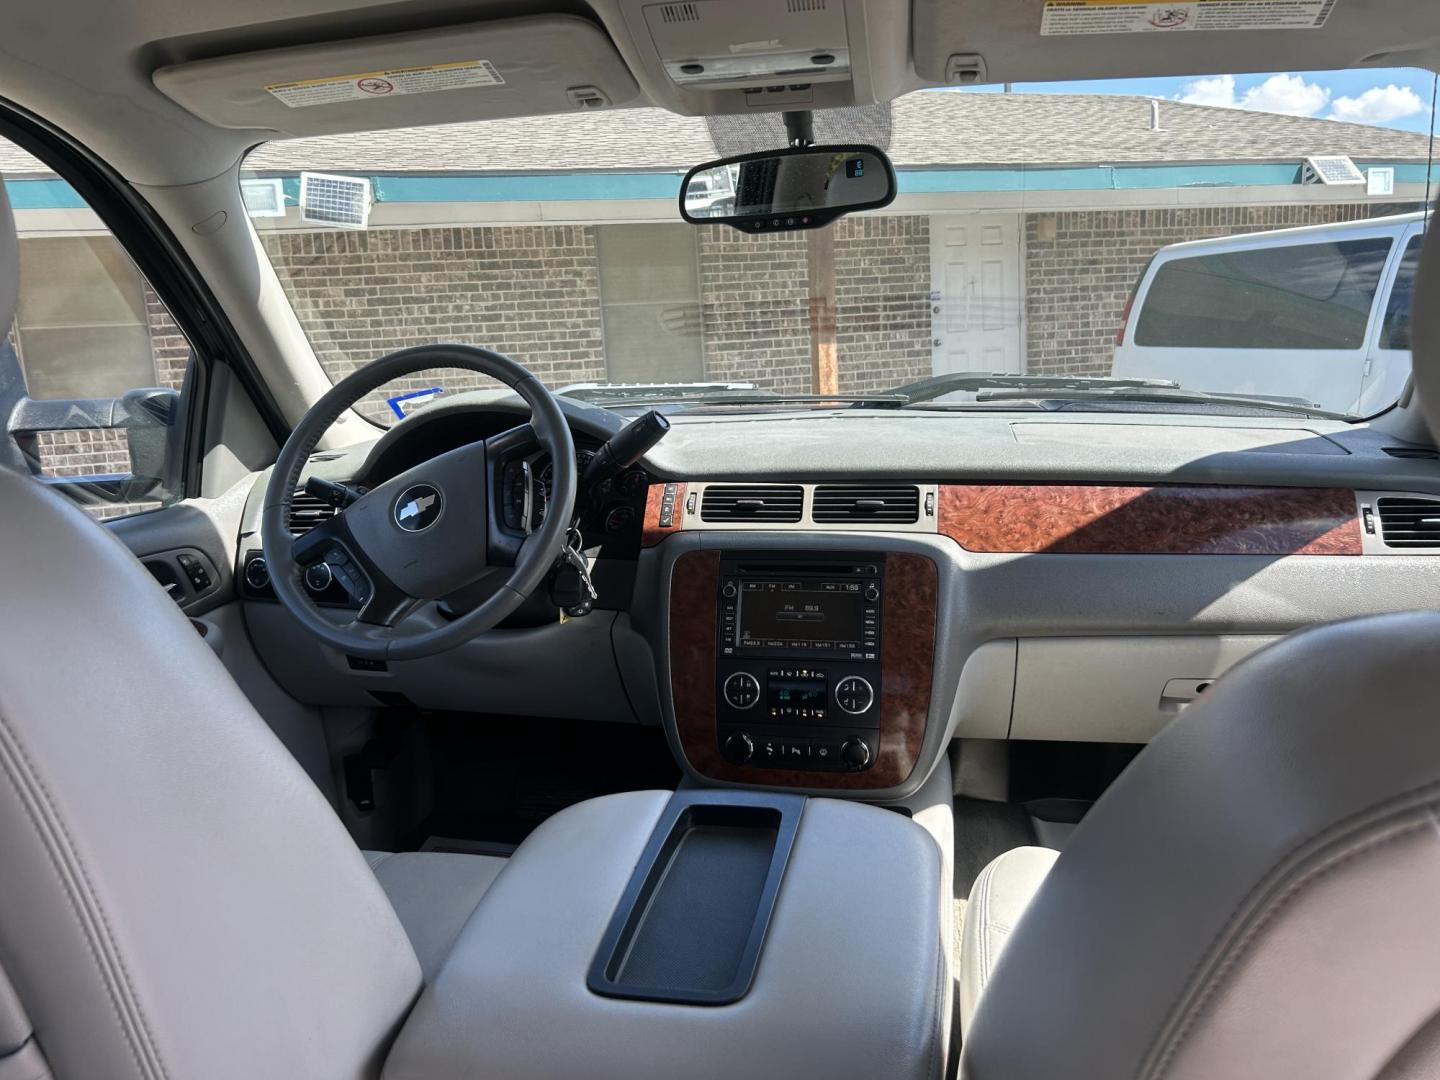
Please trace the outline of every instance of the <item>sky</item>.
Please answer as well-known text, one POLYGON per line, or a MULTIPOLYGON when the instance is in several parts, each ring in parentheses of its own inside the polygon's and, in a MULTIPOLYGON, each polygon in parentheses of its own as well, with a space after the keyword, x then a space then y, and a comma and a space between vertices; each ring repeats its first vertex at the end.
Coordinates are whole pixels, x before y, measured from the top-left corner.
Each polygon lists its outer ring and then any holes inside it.
POLYGON ((1372 69, 1337 71, 1303 72, 1187 78, 1160 78, 1013 84, 1014 92, 1134 94, 1206 105, 1249 109, 1363 123, 1421 132, 1430 131, 1433 74, 1419 69, 1372 69))

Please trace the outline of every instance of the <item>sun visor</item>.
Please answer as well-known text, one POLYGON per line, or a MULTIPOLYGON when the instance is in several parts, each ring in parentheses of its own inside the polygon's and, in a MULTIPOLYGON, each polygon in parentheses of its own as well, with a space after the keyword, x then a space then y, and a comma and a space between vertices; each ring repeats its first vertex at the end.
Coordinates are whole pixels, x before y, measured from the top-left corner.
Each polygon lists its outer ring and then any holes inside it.
POLYGON ((269 130, 283 136, 308 136, 582 110, 631 103, 638 95, 637 85, 608 36, 594 24, 578 17, 557 15, 502 20, 352 40, 298 46, 195 61, 160 68, 152 75, 156 86, 172 100, 209 123, 225 128, 269 130))
POLYGON ((1286 0, 1282 3, 1253 0, 1210 2, 1162 0, 914 0, 912 30, 914 69, 924 81, 953 84, 1077 80, 1351 68, 1359 64, 1432 66, 1434 54, 1436 6, 1429 0, 1286 0))

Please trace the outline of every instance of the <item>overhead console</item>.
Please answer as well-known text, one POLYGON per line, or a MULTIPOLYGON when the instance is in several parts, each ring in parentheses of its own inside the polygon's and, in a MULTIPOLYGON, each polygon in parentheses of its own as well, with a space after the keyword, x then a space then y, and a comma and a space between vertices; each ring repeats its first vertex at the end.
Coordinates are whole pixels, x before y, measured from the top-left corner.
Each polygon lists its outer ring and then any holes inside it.
POLYGON ((672 574, 668 611, 670 683, 677 737, 686 760, 702 777, 733 782, 817 789, 889 789, 905 783, 918 765, 928 723, 934 674, 939 571, 926 554, 876 550, 786 551, 737 549, 687 552, 677 557, 672 574))
POLYGON ((909 63, 908 0, 674 0, 658 3, 647 0, 593 0, 594 6, 618 42, 649 101, 684 114, 707 115, 775 110, 817 110, 885 102, 917 84, 909 63))

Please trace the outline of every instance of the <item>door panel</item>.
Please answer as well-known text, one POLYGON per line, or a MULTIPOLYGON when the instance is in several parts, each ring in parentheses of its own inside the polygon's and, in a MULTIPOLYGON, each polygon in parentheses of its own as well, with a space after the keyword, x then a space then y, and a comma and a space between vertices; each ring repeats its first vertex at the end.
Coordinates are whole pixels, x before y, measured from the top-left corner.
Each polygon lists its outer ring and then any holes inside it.
POLYGON ((997 373, 1019 373, 1024 369, 1021 330, 1023 298, 1019 241, 1021 220, 1015 215, 942 215, 932 218, 932 281, 938 287, 932 295, 932 350, 934 374, 981 370, 997 373))

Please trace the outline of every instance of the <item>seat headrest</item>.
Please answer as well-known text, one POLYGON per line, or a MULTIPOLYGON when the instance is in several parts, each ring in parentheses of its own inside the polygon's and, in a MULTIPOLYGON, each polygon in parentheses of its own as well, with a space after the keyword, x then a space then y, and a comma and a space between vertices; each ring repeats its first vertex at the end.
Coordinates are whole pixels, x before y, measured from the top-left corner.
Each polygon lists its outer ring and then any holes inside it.
POLYGON ((3 175, 0 173, 0 342, 9 332, 17 310, 19 275, 19 251, 17 234, 3 175))
POLYGON ((1440 242, 1433 242, 1427 230, 1427 238, 1422 247, 1421 263, 1417 274, 1412 300, 1412 372, 1421 408, 1433 438, 1440 440, 1440 242))

